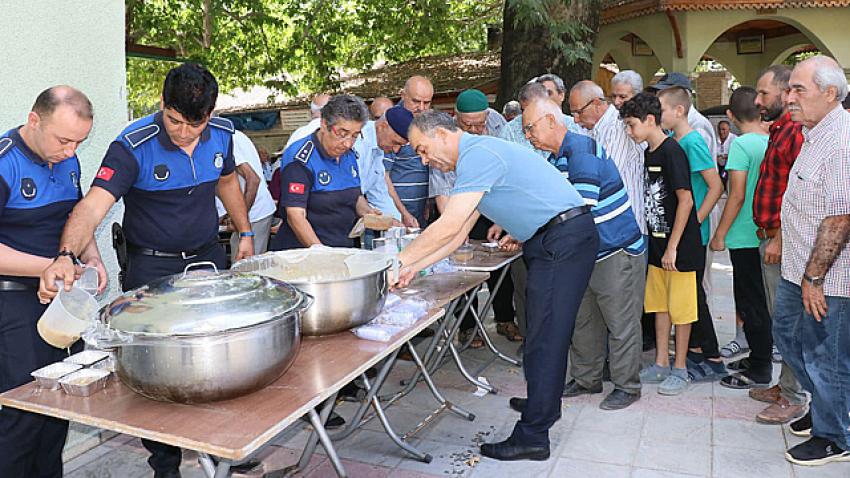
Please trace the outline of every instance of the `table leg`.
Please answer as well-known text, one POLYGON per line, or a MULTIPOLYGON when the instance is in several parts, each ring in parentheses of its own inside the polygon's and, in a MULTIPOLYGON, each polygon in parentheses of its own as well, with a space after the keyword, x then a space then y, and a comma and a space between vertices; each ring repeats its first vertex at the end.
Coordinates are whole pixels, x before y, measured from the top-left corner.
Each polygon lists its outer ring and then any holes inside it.
POLYGON ((199 452, 198 461, 205 476, 209 478, 228 478, 232 475, 231 471, 232 461, 215 458, 215 459, 206 453, 199 452))
POLYGON ((298 463, 277 471, 265 474, 264 478, 281 477, 290 476, 306 469, 313 454, 318 444, 321 443, 329 457, 338 476, 343 477, 348 477, 344 469, 333 445, 324 427, 335 405, 336 397, 335 393, 327 399, 322 406, 321 412, 317 413, 315 409, 312 409, 307 413, 313 429, 309 436, 306 444, 298 463))
POLYGON ((440 392, 424 365, 417 352, 411 348, 411 354, 418 368, 422 371, 422 375, 427 385, 435 399, 445 408, 470 421, 474 421, 475 415, 445 399, 445 398, 440 392))
MULTIPOLYGON (((395 444, 400 448, 413 456, 420 461, 426 463, 430 463, 433 458, 430 454, 423 453, 410 445, 397 435, 389 422, 379 399, 372 393, 371 403, 380 422, 386 433, 395 444)), ((373 388, 370 384, 368 379, 364 373, 363 380, 366 387, 370 392, 373 388)), ((375 392, 379 389, 376 381, 375 392)))
MULTIPOLYGON (((501 352, 495 345, 484 326, 483 319, 488 313, 492 306, 496 294, 500 288, 503 281, 510 268, 506 266, 502 270, 493 290, 490 294, 482 309, 480 316, 476 310, 472 310, 473 317, 479 332, 490 350, 494 354, 499 358, 513 365, 522 365, 520 361, 501 352)), ((469 344, 464 343, 463 351, 469 344)), ((485 367, 477 371, 476 375, 482 371, 485 367)))
MULTIPOLYGON (((391 355, 389 355, 376 376, 375 383, 371 388, 367 387, 367 394, 360 403, 358 408, 349 422, 343 429, 330 434, 331 439, 335 441, 345 439, 362 426, 364 417, 370 406, 373 399, 385 382, 388 375, 395 363, 400 349, 396 349, 391 355)), ((365 374, 360 376, 365 379, 365 374)))

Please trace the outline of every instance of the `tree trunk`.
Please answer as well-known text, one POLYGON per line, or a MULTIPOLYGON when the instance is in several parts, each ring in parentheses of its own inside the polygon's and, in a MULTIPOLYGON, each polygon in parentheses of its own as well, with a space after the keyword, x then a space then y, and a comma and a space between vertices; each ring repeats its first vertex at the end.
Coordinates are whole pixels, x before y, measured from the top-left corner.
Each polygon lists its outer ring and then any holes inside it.
MULTIPOLYGON (((548 39, 550 35, 547 27, 527 24, 516 24, 516 3, 526 0, 505 0, 504 23, 501 57, 500 85, 496 103, 499 109, 507 102, 516 98, 519 89, 532 78, 547 73, 554 73, 563 79, 567 89, 580 80, 591 79, 592 65, 588 60, 570 61, 560 49, 553 47, 548 39)), ((550 10, 554 15, 563 16, 571 22, 577 22, 586 26, 588 31, 575 40, 566 34, 561 38, 571 49, 580 42, 589 45, 593 45, 599 26, 599 0, 552 0, 550 10)))

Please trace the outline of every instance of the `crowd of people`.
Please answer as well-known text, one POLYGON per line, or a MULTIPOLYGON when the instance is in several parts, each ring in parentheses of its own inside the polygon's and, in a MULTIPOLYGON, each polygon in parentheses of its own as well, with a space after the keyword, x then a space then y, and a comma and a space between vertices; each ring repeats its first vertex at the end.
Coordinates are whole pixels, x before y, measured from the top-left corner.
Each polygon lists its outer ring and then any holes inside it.
MULTIPOLYGON (((501 460, 544 460, 550 456, 549 430, 560 417, 562 399, 601 392, 604 378, 615 384, 599 408, 617 411, 638 402, 645 384, 655 384, 660 395, 680 395, 696 382, 718 382, 768 404, 754 419, 767 424, 790 424, 791 433, 810 438, 786 451, 786 459, 803 466, 850 460, 850 266, 850 115, 841 104, 849 92, 843 69, 831 58, 816 56, 791 67, 776 65, 763 72, 756 85, 741 86, 732 93, 726 117, 717 127, 695 109, 689 77, 673 71, 647 87, 636 71, 620 71, 607 87, 585 80, 569 87, 553 73, 533 78, 498 113, 481 90, 469 89, 459 94, 452 114, 432 109, 433 85, 423 75, 409 78, 395 103, 384 97, 367 102, 351 94, 317 95, 311 103, 312 121, 293 133, 277 159, 213 113, 218 90, 214 76, 201 66, 186 63, 170 71, 164 82, 161 111, 131 123, 109 147, 87 193, 83 196, 76 147, 87 138, 95 114, 85 94, 65 85, 40 93, 25 123, 0 137, 0 392, 26 383, 32 370, 57 360, 62 352, 41 341, 34 324, 63 281, 69 288, 84 264, 99 271, 103 288, 107 278, 93 235, 113 204, 123 198, 125 250, 118 250, 122 290, 129 290, 202 260, 225 266, 224 251, 217 245, 220 219, 232 228, 232 261, 261 252, 315 246, 354 247, 349 233, 357 218, 369 214, 392 216, 395 224, 424 230, 399 256, 401 267, 392 287, 405 288, 418 272, 446 256, 470 238, 498 242, 504 250, 523 250, 493 300, 498 333, 522 345, 527 398, 511 397, 509 406, 523 414, 507 439, 481 445, 482 455, 501 460), (710 310, 712 253, 729 250, 738 327, 734 340, 720 348, 710 310), (642 351, 653 350, 654 361, 641 365, 642 351), (782 364, 778 383, 771 386, 776 361, 782 364)), ((0 411, 0 476, 60 476, 67 422, 6 408, 0 411)), ((179 477, 180 449, 144 439, 156 477, 179 477)), ((461 340, 480 348, 473 317, 463 318, 461 340)), ((498 270, 488 284, 495 292, 498 270)))

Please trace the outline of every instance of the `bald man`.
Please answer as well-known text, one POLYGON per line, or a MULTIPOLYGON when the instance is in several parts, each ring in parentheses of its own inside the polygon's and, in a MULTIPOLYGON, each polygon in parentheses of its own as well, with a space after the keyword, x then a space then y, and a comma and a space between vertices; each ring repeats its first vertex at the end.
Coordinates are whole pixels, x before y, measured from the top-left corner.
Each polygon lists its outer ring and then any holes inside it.
MULTIPOLYGON (((386 179, 389 193, 402 216, 402 223, 408 227, 426 227, 426 205, 428 196, 429 176, 429 167, 423 164, 420 157, 409 145, 405 145, 396 153, 390 153, 385 156, 386 179)), ((413 76, 406 81, 401 93, 401 105, 416 116, 423 112, 431 109, 431 104, 434 92, 433 86, 429 80, 422 76, 413 76)))
POLYGON ((372 120, 376 121, 390 108, 394 106, 392 100, 386 97, 378 97, 374 99, 369 107, 370 113, 372 120))

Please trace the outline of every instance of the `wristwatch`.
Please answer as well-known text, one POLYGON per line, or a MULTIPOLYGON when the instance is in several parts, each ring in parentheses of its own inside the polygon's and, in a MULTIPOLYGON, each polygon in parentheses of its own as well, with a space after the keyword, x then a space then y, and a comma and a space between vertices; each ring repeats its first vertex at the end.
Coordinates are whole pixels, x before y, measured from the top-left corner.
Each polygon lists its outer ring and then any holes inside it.
POLYGON ((826 278, 822 276, 812 277, 805 273, 804 272, 803 279, 805 281, 816 287, 819 287, 823 285, 825 279, 826 278))
POLYGON ((54 262, 58 259, 63 256, 66 256, 70 258, 73 264, 77 264, 77 265, 81 263, 75 254, 71 251, 64 249, 58 253, 54 259, 54 262))
POLYGON ((239 234, 240 238, 253 237, 255 236, 255 233, 252 231, 249 231, 245 232, 240 232, 239 234))

